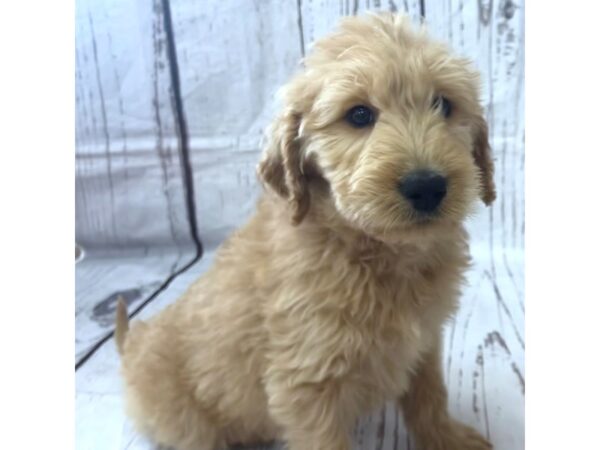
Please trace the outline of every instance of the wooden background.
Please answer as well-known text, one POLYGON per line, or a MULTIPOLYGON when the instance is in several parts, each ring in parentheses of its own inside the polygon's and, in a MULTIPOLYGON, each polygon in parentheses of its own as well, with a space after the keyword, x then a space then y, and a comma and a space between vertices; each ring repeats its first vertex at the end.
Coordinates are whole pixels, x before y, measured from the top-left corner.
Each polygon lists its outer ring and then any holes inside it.
MULTIPOLYGON (((417 22, 423 15, 432 34, 449 42, 456 51, 472 58, 482 73, 486 112, 490 127, 499 196, 493 208, 482 209, 469 223, 475 262, 458 316, 448 325, 446 340, 446 374, 453 413, 488 435, 498 449, 522 449, 524 444, 524 201, 523 188, 524 164, 523 81, 524 1, 498 0, 279 0, 76 0, 76 242, 84 248, 84 256, 76 266, 76 365, 77 449, 150 449, 153 445, 134 433, 123 414, 117 357, 111 336, 116 296, 124 295, 136 317, 149 317, 171 302, 209 265, 216 246, 252 212, 259 190, 254 173, 261 135, 275 112, 274 93, 294 72, 312 42, 332 29, 339 17, 371 10, 405 11, 417 22)), ((361 422, 356 432, 356 449, 413 449, 396 410, 390 406, 361 422)))

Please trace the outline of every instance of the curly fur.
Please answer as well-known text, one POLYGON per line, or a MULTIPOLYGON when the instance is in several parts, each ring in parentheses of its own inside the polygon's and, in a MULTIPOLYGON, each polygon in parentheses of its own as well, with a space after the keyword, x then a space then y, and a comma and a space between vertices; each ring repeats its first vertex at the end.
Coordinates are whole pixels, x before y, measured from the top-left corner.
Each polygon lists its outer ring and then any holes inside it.
POLYGON ((479 196, 487 205, 494 200, 493 169, 486 128, 478 96, 478 77, 467 61, 452 55, 446 47, 429 39, 423 29, 413 30, 405 17, 389 14, 345 19, 335 33, 316 43, 303 68, 284 89, 282 113, 274 120, 258 173, 267 188, 252 219, 221 246, 213 266, 176 302, 150 321, 134 323, 128 334, 121 314, 117 332, 130 415, 140 429, 158 442, 182 450, 212 450, 226 445, 285 439, 291 450, 348 450, 355 419, 394 398, 403 410, 406 423, 421 449, 470 450, 492 448, 478 433, 450 418, 440 366, 441 331, 444 321, 455 312, 469 256, 463 222, 479 196), (419 220, 395 187, 404 174, 421 168, 434 169, 446 175, 449 186, 438 216, 430 220, 419 220), (371 128, 355 129, 343 120, 347 110, 357 104, 370 105, 377 113, 377 121, 371 128), (431 103, 440 93, 453 101, 453 115, 446 119, 431 103))

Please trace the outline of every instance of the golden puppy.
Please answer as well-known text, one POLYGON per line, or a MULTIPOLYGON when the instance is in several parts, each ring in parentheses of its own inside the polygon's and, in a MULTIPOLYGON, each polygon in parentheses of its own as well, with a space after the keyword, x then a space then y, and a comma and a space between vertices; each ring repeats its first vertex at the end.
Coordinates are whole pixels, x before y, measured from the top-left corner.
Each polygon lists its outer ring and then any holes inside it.
POLYGON ((344 19, 338 31, 316 44, 302 71, 286 86, 283 109, 273 125, 258 173, 268 188, 251 220, 223 244, 211 269, 188 289, 184 297, 147 323, 138 323, 128 332, 125 310, 121 303, 116 336, 121 353, 129 413, 139 428, 157 442, 183 450, 211 450, 230 444, 284 439, 292 450, 350 450, 350 435, 357 418, 394 398, 402 409, 408 427, 421 449, 468 450, 492 448, 477 432, 448 417, 446 392, 440 367, 442 324, 456 309, 468 257, 467 238, 462 223, 479 196, 488 205, 495 197, 487 128, 478 99, 478 78, 466 60, 452 56, 445 47, 430 40, 422 30, 413 31, 405 18, 395 15, 344 19))

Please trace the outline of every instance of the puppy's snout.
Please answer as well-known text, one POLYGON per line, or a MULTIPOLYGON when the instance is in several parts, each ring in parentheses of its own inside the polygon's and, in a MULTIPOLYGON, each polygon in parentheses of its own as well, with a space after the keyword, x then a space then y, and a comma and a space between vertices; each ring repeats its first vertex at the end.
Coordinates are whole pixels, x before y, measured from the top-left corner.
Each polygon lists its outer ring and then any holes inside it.
POLYGON ((416 211, 427 213, 433 212, 439 205, 447 192, 447 182, 446 178, 438 173, 427 170, 419 170, 410 173, 403 178, 398 185, 399 191, 409 202, 416 211))

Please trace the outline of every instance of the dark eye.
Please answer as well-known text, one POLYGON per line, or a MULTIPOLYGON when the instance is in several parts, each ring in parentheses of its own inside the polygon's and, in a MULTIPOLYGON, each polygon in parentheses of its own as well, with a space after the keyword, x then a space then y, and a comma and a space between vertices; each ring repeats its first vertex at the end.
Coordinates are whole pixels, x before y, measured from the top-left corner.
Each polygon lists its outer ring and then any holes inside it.
POLYGON ((374 122, 374 115, 372 110, 366 106, 362 105, 358 105, 350 109, 346 114, 346 121, 353 126, 357 128, 362 128, 368 126, 374 122))
POLYGON ((433 106, 436 109, 440 109, 444 117, 447 118, 451 116, 453 108, 452 104, 446 97, 442 96, 438 96, 434 99, 433 106))

